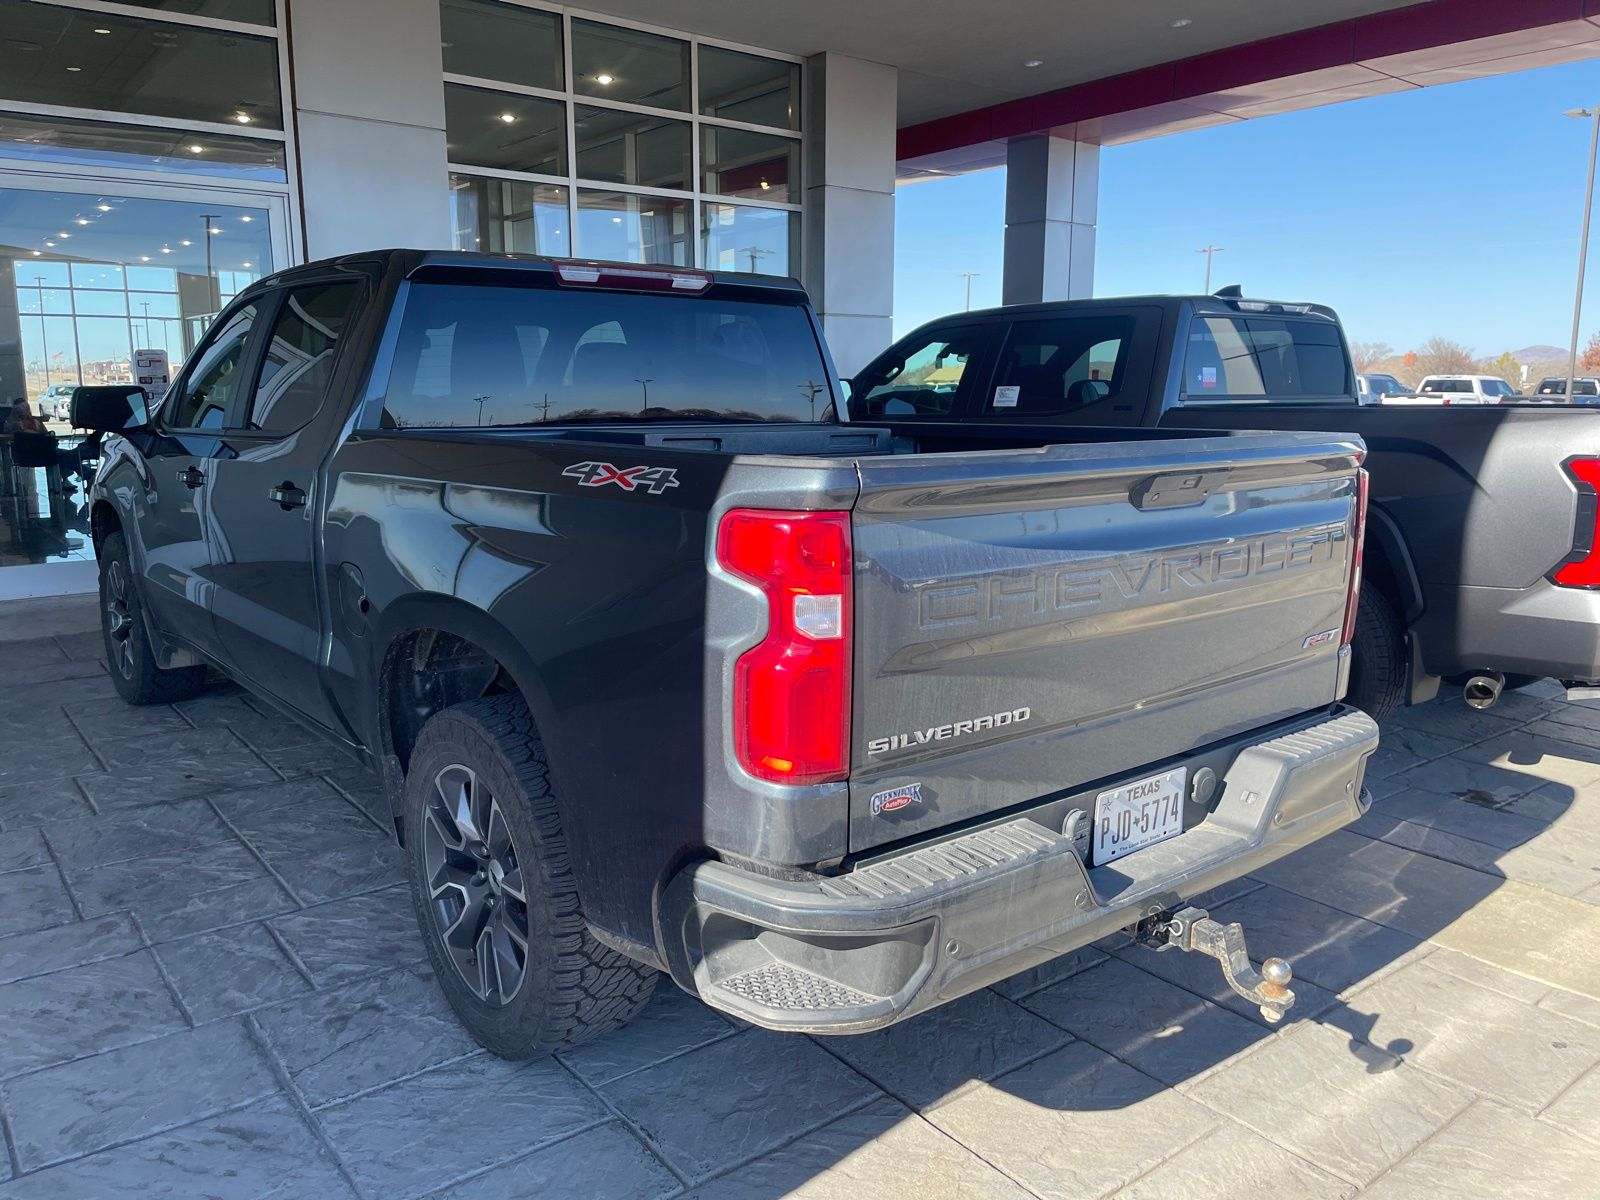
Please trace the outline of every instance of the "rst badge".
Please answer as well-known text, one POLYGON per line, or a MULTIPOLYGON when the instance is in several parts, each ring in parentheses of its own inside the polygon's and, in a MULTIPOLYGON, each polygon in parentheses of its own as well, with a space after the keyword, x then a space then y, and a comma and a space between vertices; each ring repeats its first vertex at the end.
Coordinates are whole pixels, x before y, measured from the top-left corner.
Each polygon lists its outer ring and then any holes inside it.
POLYGON ((870 799, 870 809, 873 817, 897 811, 914 803, 921 804, 921 783, 915 783, 873 794, 870 799))
POLYGON ((576 478, 581 486, 598 488, 612 483, 627 493, 642 490, 657 495, 679 485, 674 468, 640 466, 620 467, 607 462, 587 461, 568 466, 562 472, 563 476, 576 478))

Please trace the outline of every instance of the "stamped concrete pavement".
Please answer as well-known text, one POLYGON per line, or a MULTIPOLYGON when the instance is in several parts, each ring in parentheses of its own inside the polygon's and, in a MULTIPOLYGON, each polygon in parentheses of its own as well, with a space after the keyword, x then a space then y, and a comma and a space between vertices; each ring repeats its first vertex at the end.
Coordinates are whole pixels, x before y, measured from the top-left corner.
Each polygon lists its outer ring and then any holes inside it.
POLYGON ((1570 705, 1549 685, 1514 694, 1485 714, 1446 702, 1405 711, 1390 722, 1368 778, 1379 802, 1359 824, 1210 898, 1216 916, 1243 922, 1255 950, 1292 959, 1302 1002, 1278 1029, 1226 991, 1209 961, 1107 941, 875 1036, 812 1040, 744 1028, 664 984, 640 1021, 602 1041, 540 1063, 510 1064, 485 1054, 457 1027, 425 965, 375 779, 228 684, 179 705, 133 710, 117 700, 103 670, 93 604, 75 599, 0 610, 0 791, 0 1197, 710 1197, 1221 1197, 1258 1192, 1300 1197, 1600 1196, 1600 705, 1570 705))

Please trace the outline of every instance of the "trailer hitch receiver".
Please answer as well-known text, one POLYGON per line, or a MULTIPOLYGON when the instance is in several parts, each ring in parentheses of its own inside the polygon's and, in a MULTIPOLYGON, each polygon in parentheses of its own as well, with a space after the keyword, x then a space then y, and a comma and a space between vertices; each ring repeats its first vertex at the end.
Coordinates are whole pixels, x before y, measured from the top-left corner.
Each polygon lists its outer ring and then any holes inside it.
POLYGON ((1251 964, 1242 927, 1237 923, 1223 924, 1213 920, 1204 909, 1189 907, 1173 913, 1163 913, 1145 919, 1134 930, 1135 939, 1157 950, 1177 949, 1205 954, 1218 960, 1226 983, 1235 993, 1259 1006, 1262 1016, 1270 1023, 1278 1023, 1295 1001, 1291 987, 1292 969, 1287 961, 1274 957, 1264 960, 1258 973, 1251 964))

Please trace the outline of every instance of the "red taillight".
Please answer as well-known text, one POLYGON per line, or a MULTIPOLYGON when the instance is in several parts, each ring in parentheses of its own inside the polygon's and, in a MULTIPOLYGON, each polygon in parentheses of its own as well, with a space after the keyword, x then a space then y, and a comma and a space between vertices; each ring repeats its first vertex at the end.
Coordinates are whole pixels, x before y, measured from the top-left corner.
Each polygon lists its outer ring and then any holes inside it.
POLYGON ((724 515, 718 533, 717 558, 729 572, 762 588, 768 603, 768 628, 764 640, 741 656, 736 665, 733 719, 736 757, 746 771, 761 779, 790 784, 813 784, 844 779, 849 767, 851 660, 851 535, 848 513, 739 509, 724 515))
POLYGON ((710 275, 701 271, 683 268, 638 266, 600 262, 571 260, 557 260, 552 263, 558 282, 567 286, 628 290, 673 291, 697 294, 708 289, 712 281, 710 275))
POLYGON ((1580 494, 1580 522, 1579 546, 1575 556, 1555 570, 1550 578, 1561 586, 1600 588, 1600 459, 1575 458, 1565 462, 1564 468, 1578 486, 1580 494), (1582 547, 1582 539, 1587 536, 1587 548, 1582 547))
POLYGON ((1348 587, 1347 602, 1341 644, 1348 645, 1353 641, 1359 604, 1364 556, 1364 541, 1369 493, 1369 472, 1363 468, 1358 468, 1357 479, 1357 493, 1353 527, 1353 557, 1348 587))

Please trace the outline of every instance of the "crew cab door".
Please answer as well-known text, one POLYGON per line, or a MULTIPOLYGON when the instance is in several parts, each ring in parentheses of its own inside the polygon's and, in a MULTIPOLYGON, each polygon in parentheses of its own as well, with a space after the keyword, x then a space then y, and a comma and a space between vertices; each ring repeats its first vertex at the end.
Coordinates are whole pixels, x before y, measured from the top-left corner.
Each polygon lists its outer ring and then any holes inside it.
POLYGON ((216 658, 218 651, 213 614, 215 595, 207 533, 216 468, 235 452, 226 437, 227 413, 250 370, 255 352, 259 310, 255 302, 229 310, 199 345, 152 426, 156 434, 142 460, 146 473, 142 510, 138 511, 137 530, 141 551, 142 596, 159 629, 216 658))
POLYGON ((320 682, 322 625, 316 557, 320 468, 345 414, 330 389, 363 282, 344 274, 283 289, 264 299, 262 351, 252 385, 230 415, 229 441, 237 453, 217 465, 211 485, 210 559, 215 592, 214 612, 223 663, 242 680, 336 732, 340 724, 320 682))

